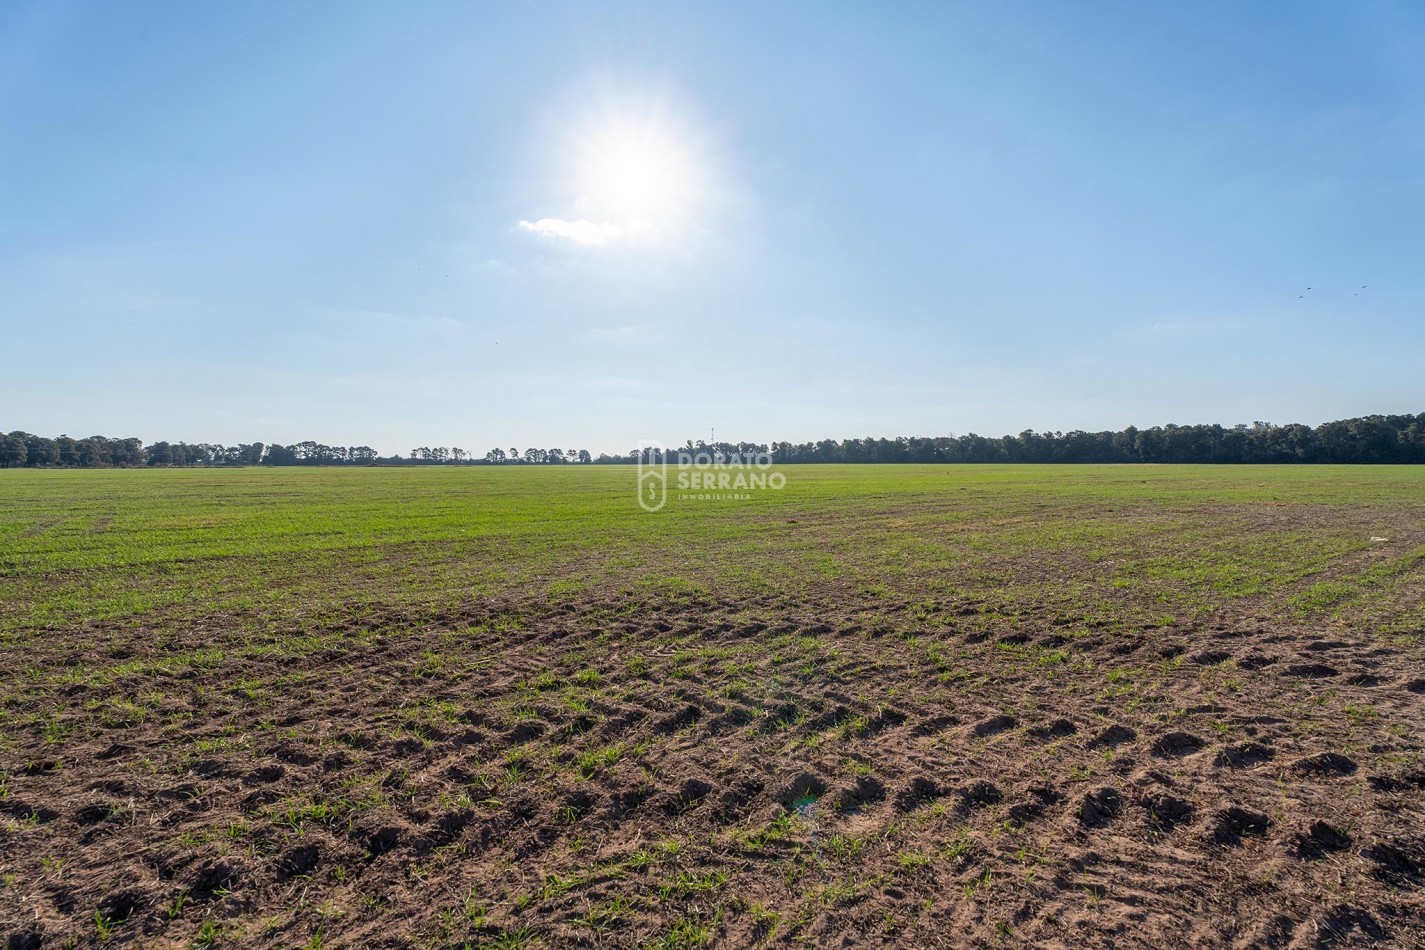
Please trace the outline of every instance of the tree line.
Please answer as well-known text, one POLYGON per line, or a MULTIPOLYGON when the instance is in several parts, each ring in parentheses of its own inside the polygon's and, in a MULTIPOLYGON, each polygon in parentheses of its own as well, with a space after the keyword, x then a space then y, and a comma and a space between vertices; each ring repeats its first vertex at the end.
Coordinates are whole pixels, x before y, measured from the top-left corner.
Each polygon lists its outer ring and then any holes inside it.
POLYGON ((1132 426, 1119 431, 1023 432, 1016 436, 984 437, 973 433, 957 437, 830 440, 797 444, 775 443, 769 448, 777 463, 999 462, 1004 463, 1359 463, 1381 464, 1425 463, 1425 415, 1374 415, 1324 423, 1314 428, 1300 424, 1276 425, 1264 422, 1226 427, 1219 425, 1170 425, 1141 429, 1132 426))
MULTIPOLYGON (((778 464, 859 463, 1349 463, 1362 464, 1425 463, 1425 415, 1375 415, 1324 423, 1313 428, 1302 424, 1201 425, 1128 428, 1118 431, 1025 432, 995 438, 977 435, 826 440, 805 443, 695 442, 661 451, 644 450, 644 459, 669 459, 677 453, 719 459, 770 457, 778 464)), ((176 467, 203 466, 627 464, 640 458, 639 450, 613 456, 572 448, 493 448, 482 455, 455 447, 418 447, 405 456, 381 456, 369 446, 331 446, 311 441, 286 445, 259 442, 231 445, 161 441, 146 445, 138 438, 43 436, 15 430, 0 436, 0 467, 176 467)))
MULTIPOLYGON (((154 467, 387 465, 474 464, 588 464, 597 460, 587 450, 572 448, 493 449, 482 455, 457 447, 421 447, 411 449, 408 455, 381 456, 370 446, 332 446, 309 440, 289 445, 258 442, 228 446, 210 443, 158 442, 146 445, 138 438, 110 438, 98 435, 76 440, 64 434, 54 439, 18 430, 0 436, 0 467, 154 467)), ((630 462, 630 458, 601 455, 597 461, 630 462)))

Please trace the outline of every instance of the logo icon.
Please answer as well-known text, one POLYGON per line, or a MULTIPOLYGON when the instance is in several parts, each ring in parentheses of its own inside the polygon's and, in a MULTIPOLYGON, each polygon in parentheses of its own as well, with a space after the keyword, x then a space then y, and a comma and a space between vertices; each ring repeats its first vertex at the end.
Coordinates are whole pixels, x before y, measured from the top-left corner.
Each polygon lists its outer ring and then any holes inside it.
POLYGON ((637 460, 637 476, 638 498, 640 506, 648 512, 657 512, 663 508, 667 499, 667 468, 666 453, 662 445, 655 441, 640 441, 638 445, 637 460))

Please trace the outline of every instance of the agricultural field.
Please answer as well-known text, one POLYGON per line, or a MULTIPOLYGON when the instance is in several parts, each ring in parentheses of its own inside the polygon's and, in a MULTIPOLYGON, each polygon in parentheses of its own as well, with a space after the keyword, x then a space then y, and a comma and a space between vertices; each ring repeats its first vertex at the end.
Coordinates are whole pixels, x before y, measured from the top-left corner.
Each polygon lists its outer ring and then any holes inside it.
POLYGON ((672 498, 658 514, 639 509, 633 469, 617 465, 398 469, 0 471, 0 937, 8 950, 77 946, 447 947, 776 945, 1281 947, 1420 946, 1425 940, 1425 467, 785 466, 786 487, 719 502, 672 498))

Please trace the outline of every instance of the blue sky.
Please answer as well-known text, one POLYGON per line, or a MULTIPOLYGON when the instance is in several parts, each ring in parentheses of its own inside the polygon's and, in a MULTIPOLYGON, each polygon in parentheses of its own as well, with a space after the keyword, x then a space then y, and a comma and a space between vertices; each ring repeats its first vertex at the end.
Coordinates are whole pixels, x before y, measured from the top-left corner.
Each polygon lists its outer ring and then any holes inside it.
POLYGON ((228 442, 316 440, 403 452, 416 445, 584 447, 621 452, 643 438, 789 439, 1143 426, 1171 422, 1321 421, 1365 413, 1425 411, 1425 9, 1414 3, 985 4, 125 3, 10 2, 0 13, 0 429, 228 442))

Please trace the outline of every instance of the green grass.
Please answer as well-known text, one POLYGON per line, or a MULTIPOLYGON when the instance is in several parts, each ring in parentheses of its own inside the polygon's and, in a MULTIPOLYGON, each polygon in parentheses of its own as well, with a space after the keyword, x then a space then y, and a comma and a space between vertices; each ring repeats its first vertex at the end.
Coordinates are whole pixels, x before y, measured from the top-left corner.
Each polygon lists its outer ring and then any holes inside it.
MULTIPOLYGON (((256 625, 332 614, 344 619, 389 609, 434 610, 485 595, 513 593, 572 602, 590 590, 619 586, 666 597, 718 589, 732 594, 791 593, 836 584, 868 599, 944 597, 972 585, 987 619, 1046 607, 1094 621, 1177 619, 1245 599, 1315 618, 1366 612, 1420 573, 1425 546, 1398 530, 1425 505, 1425 467, 1027 466, 787 466, 787 487, 740 501, 671 501, 656 515, 637 507, 631 467, 572 468, 0 471, 0 637, 15 643, 37 628, 87 621, 147 624, 221 614, 256 625), (1372 551, 1371 535, 1392 538, 1382 551, 1372 551)), ((294 651, 322 646, 288 640, 294 651)))

